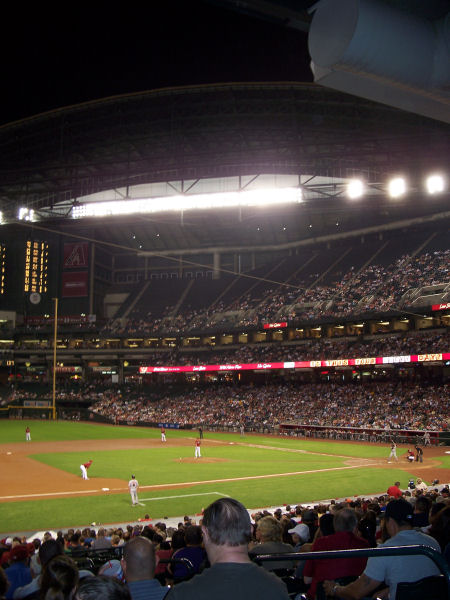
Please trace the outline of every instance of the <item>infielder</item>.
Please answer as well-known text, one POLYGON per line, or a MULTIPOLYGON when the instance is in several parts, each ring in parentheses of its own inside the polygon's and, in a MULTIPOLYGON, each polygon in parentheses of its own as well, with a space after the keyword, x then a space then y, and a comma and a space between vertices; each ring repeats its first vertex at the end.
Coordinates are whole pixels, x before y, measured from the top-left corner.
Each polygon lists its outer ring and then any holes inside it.
POLYGON ((27 426, 25 431, 26 435, 26 441, 31 441, 31 435, 30 428, 31 427, 27 426))
POLYGON ((91 465, 93 461, 92 459, 85 463, 80 465, 80 468, 82 475, 83 480, 88 480, 87 471, 91 465))
POLYGON ((135 477, 135 475, 132 475, 128 485, 131 497, 133 506, 139 504, 138 499, 137 493, 139 486, 139 484, 135 477))
POLYGON ((163 426, 161 429, 161 440, 162 442, 166 442, 165 428, 163 426))
POLYGON ((200 449, 201 443, 200 439, 197 438, 195 442, 195 458, 199 458, 201 457, 201 453, 200 449))
POLYGON ((389 459, 394 458, 398 463, 398 459, 396 451, 396 445, 392 440, 391 445, 391 449, 390 454, 388 458, 388 463, 389 463, 392 461, 389 459))

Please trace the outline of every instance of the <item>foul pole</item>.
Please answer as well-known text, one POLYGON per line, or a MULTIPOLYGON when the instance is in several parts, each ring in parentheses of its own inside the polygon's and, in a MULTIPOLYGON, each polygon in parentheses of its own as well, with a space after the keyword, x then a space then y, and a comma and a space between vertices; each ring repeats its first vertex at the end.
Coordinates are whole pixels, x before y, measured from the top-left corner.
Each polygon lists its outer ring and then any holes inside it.
POLYGON ((54 311, 54 329, 53 352, 53 373, 52 396, 52 419, 56 421, 56 364, 57 342, 57 333, 58 311, 58 298, 53 298, 54 304, 55 304, 54 311))

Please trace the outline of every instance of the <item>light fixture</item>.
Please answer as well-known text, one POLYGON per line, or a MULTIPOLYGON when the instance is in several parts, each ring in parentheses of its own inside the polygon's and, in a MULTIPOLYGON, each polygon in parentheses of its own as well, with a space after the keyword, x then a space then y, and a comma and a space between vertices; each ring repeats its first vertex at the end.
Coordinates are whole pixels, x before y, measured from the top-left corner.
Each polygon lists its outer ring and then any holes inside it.
POLYGON ((363 195, 364 191, 364 185, 362 181, 358 179, 353 179, 348 182, 347 187, 347 196, 351 199, 355 199, 359 198, 363 195))
POLYGON ((427 192, 431 195, 443 192, 445 187, 444 179, 441 175, 437 174, 433 174, 428 177, 426 181, 426 186, 427 192))
POLYGON ((153 198, 147 198, 123 201, 97 202, 91 202, 72 207, 72 218, 77 219, 87 217, 97 217, 119 215, 140 214, 173 211, 183 211, 195 209, 199 210, 248 206, 260 206, 277 205, 291 203, 299 203, 303 201, 301 188, 269 188, 258 190, 245 190, 233 192, 191 195, 187 194, 153 198))
POLYGON ((23 207, 20 207, 18 213, 18 220, 33 221, 34 219, 34 210, 23 207))
POLYGON ((400 197, 406 193, 406 182, 404 178, 400 177, 397 177, 390 180, 388 186, 388 193, 391 198, 396 198, 400 197))

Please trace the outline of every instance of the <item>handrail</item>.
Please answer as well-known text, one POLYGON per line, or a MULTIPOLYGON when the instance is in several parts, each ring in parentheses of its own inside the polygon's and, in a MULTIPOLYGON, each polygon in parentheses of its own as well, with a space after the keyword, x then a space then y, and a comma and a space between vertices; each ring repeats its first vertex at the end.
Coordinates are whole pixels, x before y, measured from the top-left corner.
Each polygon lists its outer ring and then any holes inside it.
POLYGON ((254 562, 260 563, 269 560, 290 560, 303 561, 311 559, 338 559, 358 557, 404 556, 425 555, 433 561, 445 577, 447 586, 447 596, 450 600, 450 568, 444 556, 429 546, 423 545, 411 545, 409 546, 395 546, 372 548, 337 550, 307 552, 303 553, 296 552, 279 554, 260 554, 253 557, 254 562))

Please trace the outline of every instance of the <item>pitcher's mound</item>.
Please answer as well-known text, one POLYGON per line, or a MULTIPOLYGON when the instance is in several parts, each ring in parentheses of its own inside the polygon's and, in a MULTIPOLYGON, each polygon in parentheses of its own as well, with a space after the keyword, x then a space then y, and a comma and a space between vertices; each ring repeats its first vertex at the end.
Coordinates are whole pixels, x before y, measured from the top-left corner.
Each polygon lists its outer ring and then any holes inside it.
POLYGON ((175 459, 175 462, 190 463, 211 463, 228 462, 228 459, 211 457, 207 457, 197 458, 191 457, 189 458, 185 458, 175 459))

